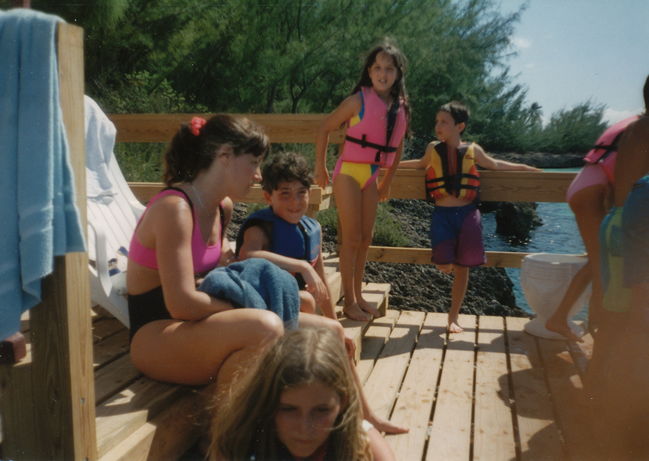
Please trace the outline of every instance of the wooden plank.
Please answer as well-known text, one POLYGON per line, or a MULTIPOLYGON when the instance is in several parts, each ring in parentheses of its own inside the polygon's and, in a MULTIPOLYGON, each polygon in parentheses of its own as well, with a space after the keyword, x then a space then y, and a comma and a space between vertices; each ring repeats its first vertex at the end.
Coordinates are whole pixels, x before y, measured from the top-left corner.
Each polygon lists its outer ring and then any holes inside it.
POLYGON ((523 327, 530 319, 506 317, 506 322, 512 384, 520 450, 520 459, 532 461, 541 460, 551 461, 565 458, 559 429, 556 423, 548 387, 546 385, 544 368, 537 347, 535 338, 524 332, 523 327))
POLYGON ((420 332, 419 337, 391 418, 392 422, 402 425, 409 428, 409 432, 405 434, 387 435, 386 440, 400 460, 421 460, 423 456, 425 443, 428 433, 429 423, 437 385, 446 337, 447 315, 440 313, 428 313, 420 332))
POLYGON ((129 330, 123 329, 117 333, 98 343, 95 347, 93 364, 95 368, 99 368, 118 357, 129 352, 129 330))
POLYGON ((391 287, 389 283, 375 283, 371 282, 366 284, 363 289, 363 298, 369 303, 375 306, 379 312, 380 316, 384 316, 388 308, 389 300, 389 293, 391 287))
MULTIPOLYGON (((367 260, 369 261, 395 263, 424 264, 431 265, 431 250, 427 248, 394 247, 378 246, 369 246, 367 260)), ((520 268, 524 257, 531 253, 521 252, 506 252, 486 251, 487 261, 485 266, 492 267, 505 267, 520 268)))
MULTIPOLYGON (((146 203, 166 185, 160 182, 128 182, 130 188, 137 199, 142 203, 146 203)), ((318 209, 322 209, 321 204, 326 203, 328 204, 333 192, 331 186, 322 189, 318 186, 312 185, 310 189, 309 202, 309 206, 318 206, 318 209)), ((260 184, 254 184, 245 197, 237 198, 236 201, 244 203, 265 203, 262 189, 260 184)))
MULTIPOLYGON (((109 118, 113 121, 117 129, 117 142, 152 142, 165 143, 170 141, 182 123, 186 123, 194 116, 209 118, 215 114, 108 114, 109 118)), ((230 114, 228 115, 246 117, 262 126, 272 143, 314 143, 319 126, 328 114, 230 114)), ((339 144, 343 142, 343 129, 338 129, 330 134, 330 143, 339 144)))
MULTIPOLYGON (((92 367, 92 342, 89 305, 90 299, 87 271, 88 263, 86 253, 71 253, 54 259, 54 272, 43 281, 42 303, 31 310, 30 320, 33 360, 15 369, 16 377, 10 377, 12 396, 2 396, 19 404, 4 414, 3 429, 4 434, 3 455, 9 459, 96 460, 94 391, 92 367)), ((85 199, 85 167, 83 99, 84 88, 83 55, 83 29, 62 22, 57 29, 58 70, 60 85, 60 101, 67 138, 76 191, 76 197, 82 228, 86 228, 85 199)))
POLYGON ((199 413, 198 402, 198 396, 194 393, 189 393, 171 404, 164 412, 140 427, 100 458, 100 461, 123 461, 168 460, 179 459, 196 441, 200 433, 193 416, 199 413))
POLYGON ((377 415, 388 419, 407 369, 411 354, 414 348, 425 317, 425 313, 416 311, 402 311, 396 324, 392 330, 388 341, 380 354, 379 359, 375 365, 369 378, 364 385, 368 402, 377 415))
POLYGON ((449 336, 433 417, 426 456, 426 461, 441 460, 447 461, 456 460, 466 461, 470 458, 473 390, 475 354, 475 332, 476 316, 460 315, 459 321, 464 327, 464 332, 449 336))
POLYGON ((152 381, 147 378, 142 378, 96 408, 97 451, 100 457, 117 445, 128 436, 137 430, 182 396, 191 392, 191 388, 152 381))
MULTIPOLYGON (((565 202, 565 194, 569 185, 577 173, 549 172, 502 171, 481 171, 480 198, 483 201, 532 202, 565 202)), ((397 169, 391 184, 390 193, 390 198, 413 199, 425 199, 424 170, 410 169, 397 169)))
POLYGON ((400 312, 395 310, 388 310, 385 317, 381 317, 377 319, 373 319, 365 333, 362 341, 361 358, 357 365, 357 369, 361 382, 365 382, 369 376, 379 355, 386 343, 391 331, 400 315, 400 312))
MULTIPOLYGON (((576 367, 583 381, 585 380, 588 364, 592 356, 594 341, 592 334, 588 333, 582 337, 580 342, 569 342, 568 347, 573 358, 576 367)), ((582 324, 582 328, 586 326, 582 324)))
POLYGON ((123 330, 124 330, 124 326, 117 319, 113 317, 100 318, 93 322, 93 341, 97 343, 123 330))
POLYGON ((102 403, 111 396, 126 386, 142 376, 140 372, 133 365, 128 354, 125 354, 112 361, 112 362, 96 371, 95 376, 95 392, 96 406, 102 403))
POLYGON ((538 338, 538 342, 541 355, 546 371, 546 377, 551 393, 554 408, 569 457, 576 460, 585 459, 597 459, 598 450, 598 442, 591 431, 590 423, 597 415, 592 414, 590 406, 579 375, 565 341, 554 341, 538 338))
POLYGON ((474 461, 506 460, 515 459, 516 455, 513 420, 510 405, 510 389, 503 317, 485 316, 480 316, 477 342, 478 348, 477 353, 474 414, 474 440, 473 457, 474 461))

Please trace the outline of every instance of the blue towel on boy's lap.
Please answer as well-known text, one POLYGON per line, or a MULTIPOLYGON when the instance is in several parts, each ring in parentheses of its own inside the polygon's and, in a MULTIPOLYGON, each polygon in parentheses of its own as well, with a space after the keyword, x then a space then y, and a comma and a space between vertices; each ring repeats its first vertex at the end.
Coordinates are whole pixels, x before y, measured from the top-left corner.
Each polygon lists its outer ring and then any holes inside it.
POLYGON ((58 69, 55 48, 55 30, 60 18, 30 10, 17 9, 0 13, 0 182, 3 198, 0 208, 0 300, 0 340, 19 330, 20 313, 41 301, 41 279, 53 271, 53 257, 67 252, 84 250, 83 235, 74 199, 74 187, 59 100, 58 69))
POLYGON ((239 262, 233 263, 226 267, 219 267, 210 271, 200 285, 199 290, 203 291, 216 298, 228 300, 236 307, 248 307, 269 310, 276 313, 284 322, 289 329, 297 327, 297 321, 299 310, 299 297, 296 279, 291 274, 265 259, 257 258, 252 258, 239 262))

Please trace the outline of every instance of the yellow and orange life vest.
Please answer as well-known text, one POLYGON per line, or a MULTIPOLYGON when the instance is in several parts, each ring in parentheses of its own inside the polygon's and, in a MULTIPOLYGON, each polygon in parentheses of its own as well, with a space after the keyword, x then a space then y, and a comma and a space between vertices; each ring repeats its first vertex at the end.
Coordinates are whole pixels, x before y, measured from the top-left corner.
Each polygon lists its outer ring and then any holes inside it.
POLYGON ((446 143, 441 142, 436 144, 429 164, 426 170, 425 182, 427 198, 438 200, 452 195, 471 202, 477 199, 480 185, 479 175, 475 161, 474 143, 459 145, 455 156, 449 155, 446 143))

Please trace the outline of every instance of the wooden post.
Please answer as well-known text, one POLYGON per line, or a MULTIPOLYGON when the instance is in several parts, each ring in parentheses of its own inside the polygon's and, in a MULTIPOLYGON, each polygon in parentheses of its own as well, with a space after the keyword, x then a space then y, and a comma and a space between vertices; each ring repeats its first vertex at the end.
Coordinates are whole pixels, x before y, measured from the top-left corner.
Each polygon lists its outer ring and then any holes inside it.
MULTIPOLYGON (((3 400, 4 422, 3 458, 17 460, 32 459, 94 461, 97 457, 96 446, 94 379, 92 357, 92 338, 87 253, 72 253, 55 258, 54 272, 43 281, 43 302, 30 311, 31 359, 17 365, 3 373, 4 385, 3 400)), ((61 107, 66 128, 82 226, 86 230, 84 114, 83 30, 76 26, 61 23, 57 31, 57 40, 61 107)))

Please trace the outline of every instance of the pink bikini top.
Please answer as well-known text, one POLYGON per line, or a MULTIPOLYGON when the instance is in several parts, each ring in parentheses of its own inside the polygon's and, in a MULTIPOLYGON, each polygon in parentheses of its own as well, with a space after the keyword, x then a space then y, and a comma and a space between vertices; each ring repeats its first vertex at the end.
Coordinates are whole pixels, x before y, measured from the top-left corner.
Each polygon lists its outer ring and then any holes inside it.
MULTIPOLYGON (((213 245, 207 245, 203 239, 197 217, 191 201, 185 192, 180 189, 174 188, 166 188, 154 196, 147 205, 147 210, 156 200, 169 195, 174 195, 182 197, 189 203, 192 213, 193 218, 192 251, 194 273, 198 274, 206 272, 217 266, 221 255, 221 238, 223 231, 224 218, 222 205, 219 208, 221 223, 221 228, 219 234, 218 242, 213 245)), ((155 249, 146 247, 141 244, 134 232, 130 245, 128 257, 139 264, 145 267, 157 270, 158 268, 155 249)), ((138 223, 136 229, 138 228, 144 214, 138 223)))

